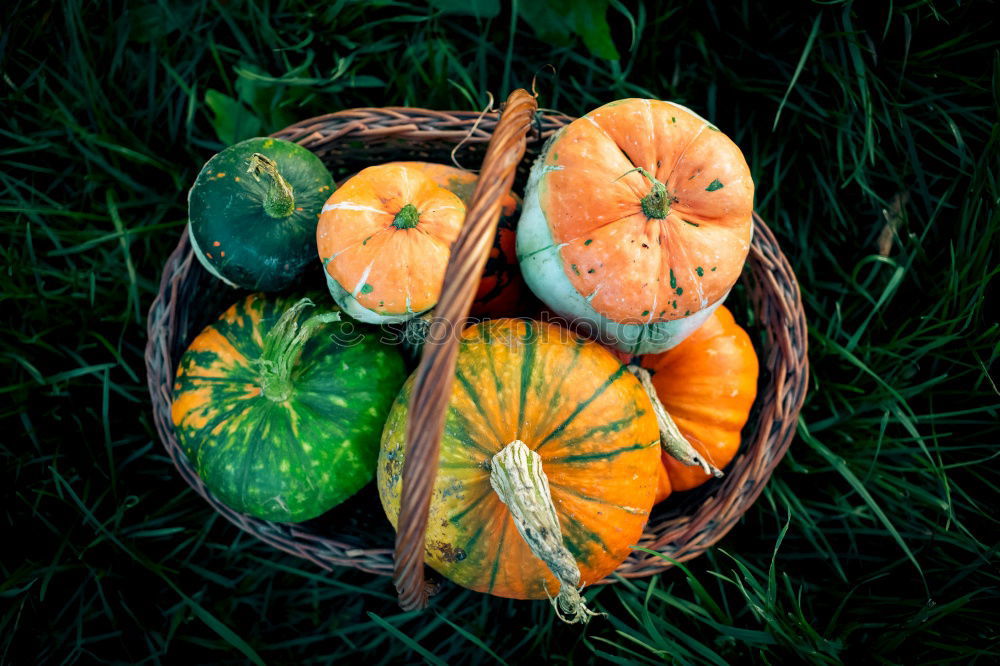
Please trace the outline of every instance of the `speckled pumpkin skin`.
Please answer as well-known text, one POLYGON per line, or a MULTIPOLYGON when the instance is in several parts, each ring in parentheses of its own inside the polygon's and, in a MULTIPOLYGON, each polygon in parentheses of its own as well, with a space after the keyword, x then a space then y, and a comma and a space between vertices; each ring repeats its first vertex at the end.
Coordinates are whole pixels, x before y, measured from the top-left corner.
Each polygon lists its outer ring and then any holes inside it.
MULTIPOLYGON (((327 323, 307 342, 292 373, 292 393, 285 401, 277 402, 263 395, 255 362, 260 357, 265 336, 279 318, 297 299, 267 297, 256 293, 235 304, 197 336, 181 358, 175 381, 172 418, 178 441, 208 489, 232 509, 268 520, 297 522, 318 516, 344 500, 373 478, 380 433, 394 396, 406 376, 400 354, 348 321, 327 323)), ((306 308, 299 321, 331 308, 306 308)))
POLYGON ((742 270, 751 239, 754 186, 749 168, 739 148, 718 128, 685 107, 669 102, 646 99, 623 99, 601 106, 559 130, 548 140, 531 170, 517 236, 517 252, 526 284, 546 305, 567 318, 588 321, 619 349, 636 355, 668 350, 699 326, 726 296, 742 270), (636 169, 641 168, 665 186, 665 217, 650 216, 642 204, 654 185, 636 169))
POLYGON ((334 188, 332 177, 319 158, 309 150, 291 142, 270 138, 251 138, 229 147, 212 157, 203 167, 189 193, 189 237, 198 259, 214 276, 233 286, 251 290, 278 291, 291 284, 316 257, 315 231, 322 206, 334 188), (274 161, 280 173, 293 188, 296 209, 287 218, 273 218, 264 212, 263 202, 271 181, 266 175, 257 178, 247 172, 250 156, 259 152, 274 161))
MULTIPOLYGON (((456 583, 475 590, 509 598, 541 599, 558 594, 559 584, 543 562, 534 555, 518 533, 509 512, 489 484, 491 457, 516 438, 540 454, 562 531, 564 544, 580 566, 581 584, 591 584, 605 577, 623 561, 640 537, 654 499, 659 462, 658 429, 649 402, 638 381, 623 364, 602 347, 555 325, 527 320, 497 319, 464 330, 441 445, 426 534, 426 563, 456 583)), ((377 478, 383 506, 394 527, 398 518, 408 405, 413 383, 412 376, 397 397, 383 431, 377 478)))

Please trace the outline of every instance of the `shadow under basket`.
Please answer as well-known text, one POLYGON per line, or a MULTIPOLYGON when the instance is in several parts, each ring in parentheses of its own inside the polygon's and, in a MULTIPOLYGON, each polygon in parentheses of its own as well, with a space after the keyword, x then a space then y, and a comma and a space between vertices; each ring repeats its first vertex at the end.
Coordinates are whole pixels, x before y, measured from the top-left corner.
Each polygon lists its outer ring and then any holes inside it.
MULTIPOLYGON (((761 375, 754 409, 745 427, 740 451, 726 469, 724 479, 712 481, 688 501, 667 502, 655 508, 638 545, 679 561, 692 560, 722 538, 755 501, 793 438, 808 379, 806 323, 795 275, 771 231, 755 212, 755 231, 741 283, 755 320, 750 329, 761 360, 761 375)), ((403 536, 402 521, 399 540, 420 541, 409 545, 417 557, 415 572, 402 573, 395 563, 393 531, 383 513, 373 483, 326 516, 300 524, 273 523, 235 512, 210 495, 179 446, 171 422, 172 387, 178 361, 192 338, 242 295, 209 275, 194 256, 186 231, 164 267, 158 293, 148 313, 146 361, 155 425, 164 446, 184 480, 230 522, 271 546, 308 560, 325 569, 345 566, 380 575, 395 575, 403 607, 422 607, 430 590, 423 580, 422 548, 424 521, 413 535, 403 536), (408 600, 400 580, 409 576, 412 589, 408 600)), ((479 187, 470 206, 466 232, 492 236, 500 206, 492 205, 512 182, 521 193, 533 159, 549 136, 574 119, 563 115, 537 112, 533 98, 525 94, 519 102, 520 126, 504 129, 513 94, 502 113, 446 112, 409 108, 371 108, 347 110, 305 120, 272 135, 298 143, 319 155, 337 179, 366 166, 393 160, 414 160, 451 163, 452 155, 466 168, 482 167, 479 187), (469 231, 474 214, 487 218, 473 231, 469 231)), ((672 566, 666 559, 636 549, 615 572, 624 578, 650 576, 672 566)), ((446 301, 448 281, 458 269, 449 264, 442 304, 446 301)), ((465 244, 455 255, 480 251, 465 244)))

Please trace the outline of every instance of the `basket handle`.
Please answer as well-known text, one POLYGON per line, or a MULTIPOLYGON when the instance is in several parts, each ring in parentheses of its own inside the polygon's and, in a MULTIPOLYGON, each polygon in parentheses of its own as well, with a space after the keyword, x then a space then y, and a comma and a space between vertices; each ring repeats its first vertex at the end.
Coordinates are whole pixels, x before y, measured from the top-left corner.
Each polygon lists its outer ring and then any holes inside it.
POLYGON ((406 455, 402 477, 401 501, 396 540, 394 580, 403 610, 419 609, 426 606, 429 594, 424 575, 425 534, 431 495, 438 465, 440 440, 454 376, 461 323, 467 317, 492 244, 501 210, 501 199, 511 189, 517 168, 526 150, 527 134, 537 108, 535 97, 519 88, 508 97, 488 146, 463 229, 453 246, 443 281, 442 292, 425 342, 412 393, 406 435, 406 455))

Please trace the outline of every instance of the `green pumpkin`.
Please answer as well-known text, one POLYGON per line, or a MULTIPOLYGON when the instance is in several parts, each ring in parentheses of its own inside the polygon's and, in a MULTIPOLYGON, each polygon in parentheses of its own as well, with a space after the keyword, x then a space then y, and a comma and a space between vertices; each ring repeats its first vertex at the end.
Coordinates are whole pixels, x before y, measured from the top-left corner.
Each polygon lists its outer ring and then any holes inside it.
POLYGON ((289 285, 316 257, 316 227, 323 205, 335 187, 331 175, 318 157, 309 150, 289 141, 270 138, 252 138, 229 147, 212 157, 202 169, 189 193, 189 238, 198 258, 208 271, 231 286, 262 291, 277 291, 289 285))
POLYGON ((379 449, 380 433, 395 396, 406 376, 400 353, 379 341, 376 332, 341 319, 336 309, 321 307, 310 313, 311 301, 253 295, 234 305, 196 337, 181 358, 174 388, 172 419, 179 443, 208 489, 232 509, 267 520, 297 522, 316 517, 348 498, 373 478, 379 449))

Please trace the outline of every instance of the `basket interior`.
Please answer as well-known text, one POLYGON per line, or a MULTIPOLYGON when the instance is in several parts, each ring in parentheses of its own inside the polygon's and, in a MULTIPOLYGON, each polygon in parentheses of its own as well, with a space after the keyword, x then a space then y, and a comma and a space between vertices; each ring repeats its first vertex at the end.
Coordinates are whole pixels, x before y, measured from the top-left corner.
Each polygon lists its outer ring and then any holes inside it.
MULTIPOLYGON (((414 142, 392 141, 371 146, 360 144, 348 152, 320 152, 321 156, 337 182, 368 166, 395 160, 417 160, 459 165, 473 171, 481 165, 484 153, 481 144, 465 144, 453 153, 453 144, 449 142, 414 142)), ((361 548, 392 548, 395 533, 383 513, 375 484, 371 483, 335 509, 301 525, 301 529, 321 535, 335 535, 338 541, 361 548)), ((173 372, 183 352, 198 333, 217 318, 221 312, 251 292, 228 287, 214 278, 197 262, 193 261, 187 281, 188 291, 198 296, 187 300, 186 323, 175 338, 171 356, 174 363, 173 372)), ((674 495, 654 508, 650 518, 650 525, 661 523, 669 524, 688 514, 721 488, 724 478, 710 480, 698 488, 674 495)), ((748 327, 748 299, 745 288, 740 282, 726 301, 738 322, 750 331, 758 356, 762 358, 762 335, 754 335, 753 326, 748 327)), ((284 293, 304 293, 324 284, 321 266, 317 263, 284 293)), ((537 137, 529 140, 526 155, 518 171, 514 186, 515 192, 523 192, 529 169, 542 144, 537 137)), ((759 400, 754 406, 744 432, 753 432, 760 417, 759 400)), ((770 379, 766 366, 762 363, 758 386, 765 386, 770 379)), ((730 470, 739 464, 743 447, 730 466, 730 470)), ((407 359, 409 372, 416 367, 415 359, 407 359)), ((524 311, 534 310, 529 304, 524 311)))

